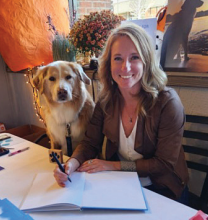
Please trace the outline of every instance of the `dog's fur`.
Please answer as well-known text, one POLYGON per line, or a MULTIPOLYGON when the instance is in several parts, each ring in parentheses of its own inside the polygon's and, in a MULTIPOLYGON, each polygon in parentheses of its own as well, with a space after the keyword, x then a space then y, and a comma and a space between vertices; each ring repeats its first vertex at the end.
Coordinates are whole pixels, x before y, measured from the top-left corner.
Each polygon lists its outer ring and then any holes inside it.
POLYGON ((90 84, 90 80, 84 72, 82 68, 79 64, 71 62, 63 61, 55 61, 43 67, 40 67, 35 76, 33 80, 34 85, 42 95, 44 98, 43 109, 44 117, 46 124, 47 128, 47 132, 51 141, 51 149, 62 149, 64 154, 67 154, 66 131, 66 125, 70 123, 71 133, 71 137, 73 142, 73 146, 82 139, 88 123, 92 115, 94 107, 94 103, 84 84, 90 84))
POLYGON ((161 59, 160 63, 163 68, 165 64, 170 64, 173 60, 175 56, 178 52, 181 45, 182 46, 184 50, 184 58, 186 61, 189 60, 188 53, 188 37, 191 30, 193 21, 196 13, 196 8, 200 7, 202 6, 204 2, 200 0, 186 0, 182 6, 180 12, 174 15, 174 17, 173 22, 170 24, 166 31, 164 35, 161 53, 161 59))

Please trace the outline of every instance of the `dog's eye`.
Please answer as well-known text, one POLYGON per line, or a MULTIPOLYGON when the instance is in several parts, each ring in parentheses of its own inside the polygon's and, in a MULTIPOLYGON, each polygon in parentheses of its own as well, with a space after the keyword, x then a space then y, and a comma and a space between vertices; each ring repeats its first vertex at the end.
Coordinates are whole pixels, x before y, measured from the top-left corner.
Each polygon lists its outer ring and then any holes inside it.
POLYGON ((68 80, 72 78, 70 75, 67 75, 66 78, 66 80, 68 80))
POLYGON ((52 76, 48 79, 51 81, 55 81, 55 77, 52 76))

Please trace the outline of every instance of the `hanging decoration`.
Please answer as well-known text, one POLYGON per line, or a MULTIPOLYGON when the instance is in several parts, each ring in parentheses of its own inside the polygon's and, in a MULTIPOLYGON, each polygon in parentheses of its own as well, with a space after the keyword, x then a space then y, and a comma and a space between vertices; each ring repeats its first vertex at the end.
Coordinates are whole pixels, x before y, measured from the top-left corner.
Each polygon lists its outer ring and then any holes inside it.
POLYGON ((1 0, 0 27, 0 53, 8 66, 12 71, 19 71, 23 69, 32 68, 39 65, 43 62, 47 64, 53 61, 52 46, 53 34, 48 30, 48 26, 46 22, 46 17, 50 15, 56 28, 59 33, 68 35, 69 29, 69 17, 68 0, 54 0, 49 2, 46 0, 38 0, 34 1, 28 0, 12 0, 14 1, 1 0))
MULTIPOLYGON (((24 75, 26 78, 26 83, 30 85, 32 89, 33 94, 33 98, 34 102, 33 101, 34 108, 36 112, 36 116, 38 117, 40 122, 42 122, 46 127, 46 124, 42 116, 42 107, 40 103, 40 99, 38 90, 35 88, 32 82, 33 77, 33 73, 36 71, 39 66, 35 66, 37 67, 30 68, 29 67, 27 71, 24 75)), ((41 66, 43 66, 44 63, 43 62, 41 66)))

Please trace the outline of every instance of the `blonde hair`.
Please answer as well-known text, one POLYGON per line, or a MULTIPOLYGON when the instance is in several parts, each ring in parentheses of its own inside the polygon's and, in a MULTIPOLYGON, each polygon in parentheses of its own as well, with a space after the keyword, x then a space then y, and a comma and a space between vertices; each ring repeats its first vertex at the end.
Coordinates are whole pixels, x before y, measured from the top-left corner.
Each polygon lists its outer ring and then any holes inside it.
POLYGON ((142 28, 137 25, 133 23, 128 22, 120 25, 120 26, 113 30, 106 43, 106 45, 100 58, 99 59, 99 68, 98 70, 99 78, 102 84, 102 90, 100 94, 100 102, 102 107, 105 112, 108 104, 113 101, 113 95, 117 89, 117 84, 113 80, 111 74, 111 50, 112 46, 116 39, 122 36, 128 36, 132 41, 136 47, 143 63, 143 75, 141 81, 141 89, 136 96, 138 100, 138 114, 143 114, 141 115, 146 116, 147 112, 153 107, 158 96, 159 92, 163 90, 167 83, 167 77, 165 73, 160 69, 155 56, 155 50, 153 49, 151 40, 147 33, 142 28))

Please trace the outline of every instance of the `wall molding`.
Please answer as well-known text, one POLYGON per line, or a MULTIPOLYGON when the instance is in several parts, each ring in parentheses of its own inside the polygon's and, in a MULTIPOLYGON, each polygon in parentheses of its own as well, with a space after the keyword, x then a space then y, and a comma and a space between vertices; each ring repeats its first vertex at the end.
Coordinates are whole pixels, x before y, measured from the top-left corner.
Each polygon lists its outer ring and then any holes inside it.
POLYGON ((170 86, 174 86, 191 87, 208 88, 208 74, 206 73, 201 73, 177 72, 167 72, 168 80, 168 85, 170 86))

